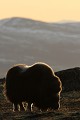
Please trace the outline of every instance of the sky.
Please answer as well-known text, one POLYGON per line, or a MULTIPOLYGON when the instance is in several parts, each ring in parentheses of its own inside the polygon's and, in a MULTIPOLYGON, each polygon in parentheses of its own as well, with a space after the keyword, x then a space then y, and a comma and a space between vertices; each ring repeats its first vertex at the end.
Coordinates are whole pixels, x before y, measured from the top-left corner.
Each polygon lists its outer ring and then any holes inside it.
POLYGON ((66 21, 80 21, 80 0, 0 0, 0 19, 15 17, 19 17, 28 18, 41 21, 49 22, 66 21))

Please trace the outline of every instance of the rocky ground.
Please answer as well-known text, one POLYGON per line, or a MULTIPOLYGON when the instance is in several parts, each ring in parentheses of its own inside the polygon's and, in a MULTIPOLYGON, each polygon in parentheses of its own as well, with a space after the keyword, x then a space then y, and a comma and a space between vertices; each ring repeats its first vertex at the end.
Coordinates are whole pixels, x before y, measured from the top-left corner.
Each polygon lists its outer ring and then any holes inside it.
POLYGON ((0 120, 80 120, 80 83, 79 72, 79 68, 72 68, 74 69, 69 69, 64 71, 56 72, 57 75, 61 78, 63 85, 63 90, 61 94, 61 105, 60 109, 56 111, 41 112, 37 111, 39 112, 33 112, 31 113, 26 111, 24 112, 13 112, 12 109, 12 104, 7 101, 6 100, 3 94, 3 86, 4 80, 0 80, 0 120))

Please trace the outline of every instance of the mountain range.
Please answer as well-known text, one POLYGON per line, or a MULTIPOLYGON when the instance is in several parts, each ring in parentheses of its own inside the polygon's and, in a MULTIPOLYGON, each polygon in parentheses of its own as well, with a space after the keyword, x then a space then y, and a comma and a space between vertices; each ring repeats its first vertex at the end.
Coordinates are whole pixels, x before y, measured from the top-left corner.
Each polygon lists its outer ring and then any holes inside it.
POLYGON ((0 76, 2 77, 7 74, 6 73, 10 67, 11 67, 15 64, 20 64, 18 63, 24 64, 31 65, 36 62, 44 62, 48 64, 52 67, 54 71, 58 71, 69 68, 78 67, 80 66, 80 22, 66 22, 50 23, 33 20, 32 19, 13 17, 15 18, 9 18, 0 20, 0 76))

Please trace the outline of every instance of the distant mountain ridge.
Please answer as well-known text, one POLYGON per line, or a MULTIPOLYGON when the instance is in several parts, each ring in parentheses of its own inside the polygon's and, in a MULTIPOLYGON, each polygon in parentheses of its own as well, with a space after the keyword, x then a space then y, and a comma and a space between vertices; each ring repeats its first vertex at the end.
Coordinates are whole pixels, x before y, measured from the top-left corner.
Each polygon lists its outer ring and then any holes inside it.
POLYGON ((43 22, 30 19, 25 18, 13 17, 14 18, 9 18, 1 20, 0 21, 1 24, 8 27, 23 27, 21 28, 26 27, 30 27, 33 26, 31 27, 35 26, 36 27, 40 25, 46 25, 46 27, 48 23, 43 22))
POLYGON ((18 27, 16 26, 21 27, 25 27, 30 25, 31 27, 31 25, 37 27, 40 25, 42 26, 43 24, 43 27, 48 27, 46 26, 50 27, 48 26, 53 27, 64 27, 62 28, 66 27, 70 27, 68 28, 73 27, 73 28, 76 27, 80 27, 80 22, 69 22, 71 21, 67 22, 69 21, 65 22, 56 22, 52 23, 48 22, 44 22, 31 19, 25 18, 15 17, 11 17, 13 18, 8 18, 0 20, 0 25, 5 25, 3 26, 12 27, 10 26, 14 27, 18 27))

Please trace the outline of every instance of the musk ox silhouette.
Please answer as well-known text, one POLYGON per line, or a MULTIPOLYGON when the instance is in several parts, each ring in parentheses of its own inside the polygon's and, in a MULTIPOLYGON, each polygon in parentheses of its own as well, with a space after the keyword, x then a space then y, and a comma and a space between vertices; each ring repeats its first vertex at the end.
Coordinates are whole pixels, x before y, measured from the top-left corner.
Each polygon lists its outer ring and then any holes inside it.
POLYGON ((39 62, 29 66, 28 66, 24 64, 20 64, 16 65, 9 69, 8 73, 7 71, 5 86, 4 88, 5 94, 8 100, 14 104, 14 110, 18 110, 18 105, 20 105, 20 109, 22 110, 24 109, 22 103, 22 102, 26 101, 28 104, 28 109, 31 110, 31 105, 32 103, 38 108, 42 110, 53 109, 58 109, 60 106, 60 93, 62 89, 62 84, 59 78, 54 73, 54 72, 50 66, 44 63, 40 62, 39 62))

